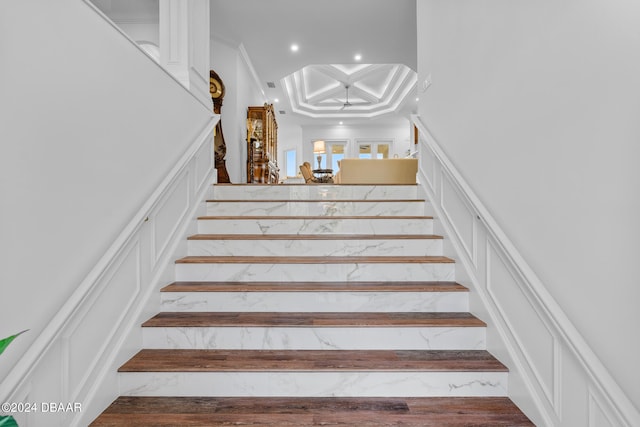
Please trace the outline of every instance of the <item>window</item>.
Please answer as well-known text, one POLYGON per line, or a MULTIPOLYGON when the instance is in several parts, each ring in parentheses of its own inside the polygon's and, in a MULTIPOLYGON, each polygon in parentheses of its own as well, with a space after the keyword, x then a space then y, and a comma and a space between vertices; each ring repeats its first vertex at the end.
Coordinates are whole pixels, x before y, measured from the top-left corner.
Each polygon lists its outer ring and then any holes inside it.
POLYGON ((331 164, 335 175, 339 169, 338 162, 344 158, 345 152, 345 144, 330 144, 331 160, 331 164))
POLYGON ((333 169, 334 175, 339 169, 338 161, 342 160, 345 156, 346 147, 347 141, 325 141, 324 148, 324 152, 318 153, 314 153, 314 161, 311 169, 318 169, 318 155, 320 158, 320 169, 333 169))
POLYGON ((298 172, 297 157, 296 149, 284 150, 284 158, 285 162, 284 163, 286 175, 289 178, 297 176, 298 172))
POLYGON ((358 149, 358 157, 363 159, 367 158, 384 159, 389 158, 390 144, 386 143, 360 143, 358 149))
POLYGON ((360 144, 359 147, 359 158, 364 159, 369 159, 373 156, 371 156, 372 150, 371 144, 360 144))

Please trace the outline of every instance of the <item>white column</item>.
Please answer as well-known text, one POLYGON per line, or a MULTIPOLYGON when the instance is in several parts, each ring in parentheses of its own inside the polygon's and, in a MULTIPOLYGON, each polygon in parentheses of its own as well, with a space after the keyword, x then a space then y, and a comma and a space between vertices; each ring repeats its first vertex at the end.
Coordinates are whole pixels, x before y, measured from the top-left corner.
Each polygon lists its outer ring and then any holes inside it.
POLYGON ((207 105, 211 105, 211 99, 209 93, 209 33, 210 29, 209 0, 160 0, 159 25, 160 64, 199 99, 207 105))
POLYGON ((210 54, 210 0, 188 0, 189 8, 189 77, 191 91, 200 99, 212 108, 212 102, 209 88, 210 54))

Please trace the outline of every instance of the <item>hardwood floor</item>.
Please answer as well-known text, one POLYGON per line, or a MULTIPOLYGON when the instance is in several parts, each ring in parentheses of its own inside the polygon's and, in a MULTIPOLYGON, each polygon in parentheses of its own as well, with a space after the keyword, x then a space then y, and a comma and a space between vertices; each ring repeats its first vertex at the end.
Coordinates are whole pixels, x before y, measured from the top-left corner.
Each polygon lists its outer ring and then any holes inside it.
POLYGON ((344 426, 371 427, 375 426, 436 427, 493 427, 506 426, 515 427, 534 426, 527 418, 508 398, 498 397, 366 398, 258 398, 164 397, 119 397, 91 426, 96 427, 119 426, 259 426, 269 427, 344 426))

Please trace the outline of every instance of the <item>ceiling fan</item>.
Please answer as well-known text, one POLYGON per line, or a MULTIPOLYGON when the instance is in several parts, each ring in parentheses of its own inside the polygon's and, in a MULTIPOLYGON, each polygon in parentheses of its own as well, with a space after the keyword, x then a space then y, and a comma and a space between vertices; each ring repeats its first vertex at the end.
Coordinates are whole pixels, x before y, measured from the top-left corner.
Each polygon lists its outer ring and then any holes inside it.
POLYGON ((340 109, 340 110, 344 110, 347 107, 354 105, 349 102, 348 94, 350 85, 346 84, 345 84, 346 94, 346 101, 340 109))

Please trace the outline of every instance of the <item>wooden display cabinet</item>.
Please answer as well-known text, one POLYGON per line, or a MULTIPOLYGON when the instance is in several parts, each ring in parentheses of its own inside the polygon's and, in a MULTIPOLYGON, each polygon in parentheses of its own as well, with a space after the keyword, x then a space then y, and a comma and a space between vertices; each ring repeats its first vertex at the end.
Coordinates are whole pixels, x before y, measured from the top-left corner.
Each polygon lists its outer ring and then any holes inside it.
POLYGON ((252 106, 248 107, 247 118, 247 183, 277 184, 279 180, 279 169, 277 163, 277 125, 273 105, 264 103, 264 106, 252 106))

